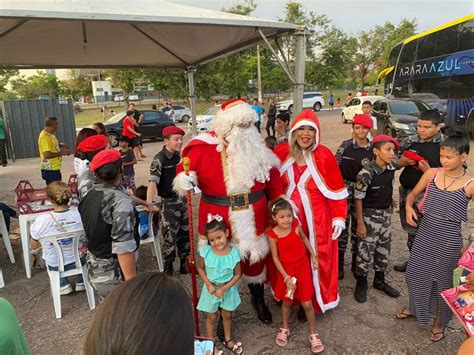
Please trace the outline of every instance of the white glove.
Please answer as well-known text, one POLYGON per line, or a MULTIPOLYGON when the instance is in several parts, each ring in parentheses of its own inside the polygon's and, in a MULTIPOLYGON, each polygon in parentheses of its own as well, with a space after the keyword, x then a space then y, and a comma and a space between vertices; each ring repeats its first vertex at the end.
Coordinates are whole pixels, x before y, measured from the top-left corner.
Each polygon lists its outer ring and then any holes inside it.
POLYGON ((334 225, 336 226, 333 226, 332 240, 337 240, 341 234, 344 228, 338 225, 334 225))
POLYGON ((191 190, 195 186, 197 185, 196 176, 194 172, 191 172, 188 176, 184 173, 182 173, 177 176, 178 180, 178 184, 181 189, 187 191, 191 190))

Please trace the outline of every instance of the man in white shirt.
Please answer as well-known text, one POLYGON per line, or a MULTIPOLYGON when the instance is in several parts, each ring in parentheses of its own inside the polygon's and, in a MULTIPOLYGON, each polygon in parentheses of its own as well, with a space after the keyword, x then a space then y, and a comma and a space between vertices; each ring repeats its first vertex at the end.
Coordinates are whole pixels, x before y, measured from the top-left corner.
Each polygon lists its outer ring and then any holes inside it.
POLYGON ((371 113, 372 108, 372 104, 369 100, 365 100, 362 104, 362 112, 367 115, 372 118, 373 124, 373 128, 371 128, 369 133, 367 137, 371 142, 372 138, 378 135, 377 126, 377 121, 376 117, 372 116, 371 113))

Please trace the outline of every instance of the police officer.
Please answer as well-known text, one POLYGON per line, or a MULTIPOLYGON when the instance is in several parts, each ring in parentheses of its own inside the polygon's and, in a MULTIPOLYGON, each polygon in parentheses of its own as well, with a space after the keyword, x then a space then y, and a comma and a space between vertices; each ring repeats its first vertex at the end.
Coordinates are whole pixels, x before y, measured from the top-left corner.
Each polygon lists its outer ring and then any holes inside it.
POLYGON ((80 201, 79 210, 88 242, 88 251, 86 257, 88 268, 89 278, 93 286, 97 291, 101 299, 107 295, 122 279, 122 275, 125 280, 133 278, 136 274, 135 252, 138 247, 138 239, 135 234, 134 222, 135 218, 133 201, 120 186, 122 170, 122 163, 120 153, 114 149, 108 149, 100 152, 94 156, 90 165, 90 170, 96 175, 96 183, 80 201))
POLYGON ((354 193, 357 218, 357 234, 359 238, 357 252, 355 275, 357 280, 354 296, 357 302, 362 303, 366 302, 367 294, 367 277, 370 266, 373 264, 375 272, 373 287, 382 291, 389 296, 395 298, 400 296, 398 291, 385 282, 385 275, 391 248, 391 215, 393 207, 393 181, 395 169, 391 162, 395 157, 395 153, 399 146, 398 142, 393 138, 385 135, 380 135, 373 138, 373 152, 376 158, 358 173, 354 193))
POLYGON ((180 153, 183 143, 183 137, 185 133, 182 129, 174 126, 167 126, 163 130, 164 147, 154 158, 150 168, 150 172, 149 183, 147 191, 147 201, 151 203, 156 192, 161 198, 161 231, 163 239, 163 245, 162 249, 165 271, 169 274, 173 274, 173 263, 177 250, 180 260, 180 274, 186 274, 186 259, 189 255, 190 251, 189 246, 189 230, 186 198, 178 195, 173 189, 173 181, 176 175, 176 167, 181 159, 180 153))
MULTIPOLYGON (((416 185, 425 171, 432 167, 440 167, 440 153, 439 144, 442 139, 441 128, 442 119, 438 110, 428 110, 421 113, 417 122, 417 134, 406 137, 401 143, 401 155, 397 165, 404 168, 400 176, 400 184, 399 191, 400 201, 399 205, 400 211, 400 217, 402 228, 408 233, 407 246, 410 251, 418 229, 406 223, 405 205, 408 194, 416 185)), ((394 270, 405 273, 407 261, 394 266, 394 270)), ((414 208, 421 219, 421 215, 418 211, 418 204, 421 200, 424 194, 420 194, 414 204, 414 208)))
POLYGON ((373 158, 372 146, 368 138, 368 135, 373 126, 373 122, 370 116, 363 114, 356 114, 353 120, 353 138, 343 141, 337 150, 336 154, 336 158, 346 185, 349 194, 348 199, 348 211, 346 221, 346 226, 338 240, 339 257, 338 266, 338 276, 340 280, 344 278, 344 257, 348 241, 349 233, 349 228, 351 233, 352 257, 352 272, 355 268, 355 260, 357 253, 357 237, 356 232, 357 220, 353 196, 356 179, 358 173, 363 167, 368 165, 373 158))

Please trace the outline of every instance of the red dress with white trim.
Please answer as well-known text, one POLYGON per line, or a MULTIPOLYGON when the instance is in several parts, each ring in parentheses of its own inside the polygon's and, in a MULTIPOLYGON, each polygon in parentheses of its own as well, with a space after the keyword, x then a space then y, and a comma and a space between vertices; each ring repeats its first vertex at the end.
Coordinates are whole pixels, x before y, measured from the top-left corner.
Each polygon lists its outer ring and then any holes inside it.
POLYGON ((302 225, 302 228, 317 251, 319 266, 318 270, 313 270, 313 281, 315 292, 313 304, 316 311, 324 312, 337 306, 339 302, 338 285, 338 245, 337 240, 332 240, 333 227, 337 225, 343 227, 347 212, 347 198, 348 194, 340 171, 333 153, 326 147, 320 144, 320 130, 319 121, 313 111, 305 109, 297 118, 292 125, 292 132, 302 126, 309 126, 316 130, 315 143, 313 150, 304 154, 305 165, 299 166, 290 154, 289 143, 283 143, 277 146, 274 151, 282 163, 280 170, 284 190, 287 196, 295 203, 299 210, 297 215, 302 225))

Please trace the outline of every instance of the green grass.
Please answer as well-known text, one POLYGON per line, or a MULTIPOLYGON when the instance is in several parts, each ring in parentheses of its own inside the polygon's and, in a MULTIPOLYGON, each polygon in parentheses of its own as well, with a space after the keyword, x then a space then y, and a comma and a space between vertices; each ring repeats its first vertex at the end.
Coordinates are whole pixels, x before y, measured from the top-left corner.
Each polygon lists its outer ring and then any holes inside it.
MULTIPOLYGON (((90 105, 94 107, 89 108, 83 108, 83 112, 75 114, 76 127, 80 128, 84 127, 89 126, 96 122, 104 122, 103 114, 99 108, 95 107, 97 105, 90 105)), ((113 116, 112 115, 111 111, 112 109, 115 113, 124 112, 126 108, 122 105, 115 104, 115 106, 111 105, 107 105, 106 120, 113 116)), ((212 103, 204 101, 199 101, 197 104, 197 114, 201 114, 210 107, 212 106, 212 103)), ((147 103, 145 104, 136 104, 137 110, 151 109, 153 103, 147 103)), ((188 107, 190 106, 188 104, 180 103, 176 102, 176 104, 182 104, 188 107)))

